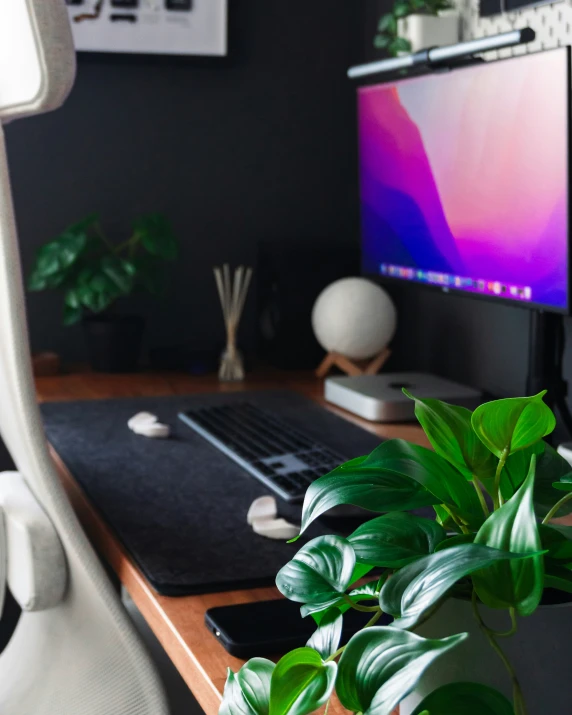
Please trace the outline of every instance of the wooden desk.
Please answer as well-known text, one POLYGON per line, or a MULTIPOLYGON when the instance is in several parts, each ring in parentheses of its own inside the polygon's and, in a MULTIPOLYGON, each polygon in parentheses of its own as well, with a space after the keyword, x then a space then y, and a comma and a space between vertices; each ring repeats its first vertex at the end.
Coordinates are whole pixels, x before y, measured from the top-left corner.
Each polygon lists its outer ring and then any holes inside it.
MULTIPOLYGON (((160 596, 152 588, 88 500, 57 454, 52 452, 69 497, 82 524, 98 552, 108 561, 207 715, 218 713, 227 667, 238 670, 243 662, 228 654, 203 625, 205 611, 210 607, 282 597, 274 587, 176 598, 160 596)), ((221 385, 215 377, 196 378, 172 373, 145 373, 134 375, 105 375, 85 373, 54 377, 41 377, 36 380, 39 402, 195 393, 220 391, 235 392, 249 389, 282 388, 293 389, 327 406, 322 397, 322 383, 307 373, 267 372, 263 375, 248 378, 245 383, 221 385)), ((332 410, 381 437, 405 439, 422 444, 428 444, 420 428, 413 425, 375 425, 359 419, 342 410, 328 406, 332 410)), ((331 715, 338 715, 343 711, 339 703, 332 702, 331 715)))

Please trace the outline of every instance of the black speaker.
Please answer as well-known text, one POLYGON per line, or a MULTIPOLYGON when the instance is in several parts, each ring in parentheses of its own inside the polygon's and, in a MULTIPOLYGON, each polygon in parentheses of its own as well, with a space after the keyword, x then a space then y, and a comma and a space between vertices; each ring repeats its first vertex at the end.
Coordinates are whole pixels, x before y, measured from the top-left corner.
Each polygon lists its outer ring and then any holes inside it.
POLYGON ((257 274, 258 278, 258 354, 266 364, 285 369, 307 369, 316 368, 325 353, 314 338, 311 322, 311 314, 314 303, 321 291, 332 282, 340 278, 359 274, 359 251, 357 246, 333 246, 323 242, 318 245, 304 244, 281 246, 263 243, 258 246, 257 274))

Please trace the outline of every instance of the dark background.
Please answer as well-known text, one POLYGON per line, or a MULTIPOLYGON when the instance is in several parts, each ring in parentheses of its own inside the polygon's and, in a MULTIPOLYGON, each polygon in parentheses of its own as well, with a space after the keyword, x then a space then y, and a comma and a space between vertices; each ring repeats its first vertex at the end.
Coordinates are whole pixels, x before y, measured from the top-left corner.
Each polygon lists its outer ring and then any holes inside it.
MULTIPOLYGON (((148 343, 149 347, 187 342, 198 348, 218 349, 223 339, 221 318, 211 268, 224 261, 254 263, 258 241, 266 240, 284 249, 303 246, 310 250, 345 249, 352 267, 358 239, 358 223, 355 114, 355 88, 344 76, 348 65, 373 57, 372 40, 383 2, 347 0, 313 0, 303 6, 259 0, 231 0, 230 58, 216 66, 172 58, 80 56, 76 86, 62 111, 7 126, 7 136, 25 272, 30 269, 36 248, 68 224, 97 209, 112 236, 123 237, 135 215, 154 210, 164 211, 171 218, 182 245, 181 258, 170 269, 169 291, 162 303, 138 298, 133 308, 149 315, 148 343)), ((406 286, 392 291, 400 310, 392 369, 426 369, 502 395, 523 392, 527 361, 528 313, 524 310, 429 292, 406 286)), ((33 350, 57 350, 69 361, 85 360, 82 329, 61 327, 61 296, 47 293, 28 296, 33 350)), ((251 292, 240 342, 252 351, 256 340, 256 291, 251 292)))

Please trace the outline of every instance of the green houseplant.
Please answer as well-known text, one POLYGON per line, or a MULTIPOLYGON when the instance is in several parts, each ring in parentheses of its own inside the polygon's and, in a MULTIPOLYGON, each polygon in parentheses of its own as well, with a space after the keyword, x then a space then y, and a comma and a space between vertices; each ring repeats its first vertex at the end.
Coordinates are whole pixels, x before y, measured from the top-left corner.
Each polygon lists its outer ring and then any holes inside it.
POLYGON ((572 588, 572 529, 550 525, 553 516, 569 512, 572 504, 572 468, 542 439, 553 431, 556 419, 539 394, 533 397, 500 400, 484 404, 473 412, 434 400, 414 399, 416 415, 435 451, 398 440, 386 441, 372 453, 344 464, 312 484, 304 501, 301 531, 329 508, 350 503, 382 514, 361 525, 350 537, 326 536, 310 540, 277 575, 276 584, 285 597, 301 604, 301 615, 316 620, 316 632, 306 646, 287 654, 277 664, 262 658, 251 659, 237 674, 229 672, 220 715, 305 715, 325 705, 335 691, 346 710, 365 715, 389 715, 399 703, 404 703, 402 712, 414 715, 535 715, 527 706, 519 676, 503 645, 538 608, 546 594, 558 592, 567 600, 572 588), (505 695, 482 682, 448 682, 423 696, 423 701, 411 707, 404 702, 418 687, 433 663, 470 645, 467 631, 428 639, 416 633, 454 599, 467 605, 490 650, 483 665, 504 675, 505 695), (367 626, 340 648, 342 616, 350 607, 371 614, 367 626), (507 625, 501 632, 486 622, 482 612, 506 614, 507 625), (408 510, 432 506, 435 520, 407 514, 408 510), (376 625, 383 612, 395 618, 388 626, 376 625))
POLYGON ((170 223, 162 214, 155 213, 142 216, 134 222, 131 235, 124 242, 113 244, 104 232, 98 214, 91 214, 82 221, 67 228, 57 237, 40 247, 28 281, 29 291, 60 290, 64 297, 63 323, 68 326, 83 321, 94 368, 106 371, 123 371, 135 368, 140 347, 144 321, 138 316, 127 316, 116 313, 114 309, 118 300, 140 290, 157 294, 161 291, 163 263, 177 258, 178 244, 170 223))
POLYGON ((374 47, 385 50, 394 57, 403 52, 408 52, 412 50, 410 41, 403 37, 399 37, 398 26, 398 21, 412 14, 421 14, 433 16, 437 16, 440 11, 451 9, 454 5, 448 0, 396 0, 391 11, 382 16, 379 21, 377 31, 374 40, 374 47))

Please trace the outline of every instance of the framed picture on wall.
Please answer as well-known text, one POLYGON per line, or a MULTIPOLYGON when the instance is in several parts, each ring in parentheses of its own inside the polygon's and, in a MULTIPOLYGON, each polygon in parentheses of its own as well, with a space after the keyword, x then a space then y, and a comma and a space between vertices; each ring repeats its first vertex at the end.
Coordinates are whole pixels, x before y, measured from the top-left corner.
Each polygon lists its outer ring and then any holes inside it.
POLYGON ((66 0, 77 50, 92 52, 223 57, 227 54, 228 0, 66 0))
POLYGON ((479 15, 482 17, 486 17, 517 10, 528 7, 552 3, 559 0, 479 0, 479 15))

